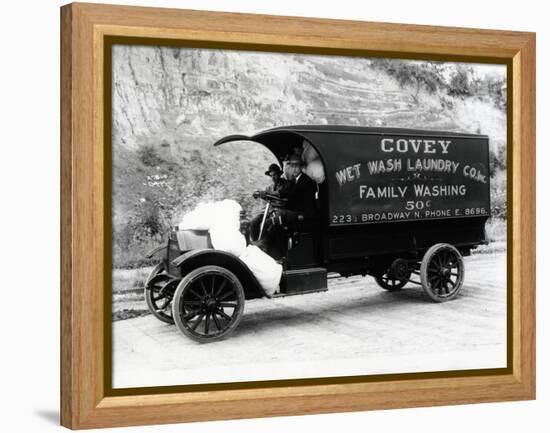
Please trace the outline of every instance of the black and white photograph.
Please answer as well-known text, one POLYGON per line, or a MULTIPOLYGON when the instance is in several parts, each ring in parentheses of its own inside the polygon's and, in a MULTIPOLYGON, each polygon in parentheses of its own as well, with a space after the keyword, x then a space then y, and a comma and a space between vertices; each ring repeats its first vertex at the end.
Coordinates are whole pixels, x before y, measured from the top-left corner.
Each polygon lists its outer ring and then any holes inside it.
POLYGON ((476 63, 124 44, 112 47, 112 200, 112 383, 113 389, 506 368, 507 362, 507 66, 476 63))

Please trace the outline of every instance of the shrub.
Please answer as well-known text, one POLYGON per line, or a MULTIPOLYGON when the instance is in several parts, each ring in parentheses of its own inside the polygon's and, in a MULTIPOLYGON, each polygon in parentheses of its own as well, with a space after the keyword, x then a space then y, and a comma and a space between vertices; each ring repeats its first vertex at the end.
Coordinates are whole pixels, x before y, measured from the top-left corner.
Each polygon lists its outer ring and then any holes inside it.
POLYGON ((494 177, 499 171, 506 170, 507 164, 506 146, 499 146, 494 150, 490 149, 489 157, 490 161, 489 166, 490 172, 490 176, 494 177))
POLYGON ((500 218, 507 218, 507 200, 506 175, 506 171, 500 169, 491 179, 490 189, 491 191, 491 213, 493 217, 500 218))
POLYGON ((155 167, 161 164, 164 160, 159 156, 155 147, 151 144, 142 144, 137 150, 137 154, 140 161, 146 166, 151 167, 155 167))
POLYGON ((474 86, 474 82, 471 76, 472 74, 472 70, 461 66, 459 66, 456 71, 451 77, 448 87, 448 94, 452 96, 461 96, 459 97, 471 96, 475 94, 474 86))
POLYGON ((500 109, 505 110, 507 106, 506 97, 506 83, 505 78, 491 77, 486 78, 486 84, 488 93, 495 106, 500 109))
POLYGON ((386 73, 395 78, 401 87, 405 87, 410 86, 414 92, 410 95, 418 105, 418 97, 421 90, 425 91, 432 94, 445 87, 443 77, 441 64, 437 62, 409 62, 397 59, 373 59, 372 64, 373 68, 385 71, 386 73))

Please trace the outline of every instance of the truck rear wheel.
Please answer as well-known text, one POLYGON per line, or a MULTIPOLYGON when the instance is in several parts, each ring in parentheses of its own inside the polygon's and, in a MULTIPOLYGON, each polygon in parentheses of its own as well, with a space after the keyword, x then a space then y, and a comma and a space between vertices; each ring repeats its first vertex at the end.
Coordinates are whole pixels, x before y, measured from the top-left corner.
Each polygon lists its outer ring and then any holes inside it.
POLYGON ((378 285, 382 288, 389 291, 397 291, 402 289, 410 280, 411 272, 407 260, 400 258, 396 258, 389 267, 377 274, 375 274, 375 279, 378 285))
POLYGON ((457 296, 463 284, 464 272, 464 266, 463 259, 459 251, 453 246, 449 244, 442 243, 434 245, 427 251, 422 260, 420 268, 420 277, 423 289, 431 299, 437 302, 442 302, 450 300, 457 296))
POLYGON ((409 279, 399 279, 394 277, 389 271, 385 273, 380 275, 375 275, 375 279, 378 285, 382 288, 388 291, 396 291, 400 290, 408 283, 409 279))
POLYGON ((220 266, 209 265, 200 267, 192 271, 181 280, 175 292, 172 308, 172 314, 178 327, 183 334, 200 343, 215 341, 224 338, 234 331, 242 319, 244 308, 245 297, 244 290, 240 281, 232 272, 220 266))

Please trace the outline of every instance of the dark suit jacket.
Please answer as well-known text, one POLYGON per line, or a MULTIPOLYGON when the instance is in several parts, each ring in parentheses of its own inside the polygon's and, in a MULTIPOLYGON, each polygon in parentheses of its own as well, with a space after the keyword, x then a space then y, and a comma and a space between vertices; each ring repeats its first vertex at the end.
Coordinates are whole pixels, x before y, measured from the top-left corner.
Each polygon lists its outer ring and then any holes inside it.
POLYGON ((315 195, 317 191, 316 183, 304 173, 302 173, 297 182, 289 182, 280 192, 281 198, 288 198, 286 209, 301 212, 315 212, 317 209, 315 195))

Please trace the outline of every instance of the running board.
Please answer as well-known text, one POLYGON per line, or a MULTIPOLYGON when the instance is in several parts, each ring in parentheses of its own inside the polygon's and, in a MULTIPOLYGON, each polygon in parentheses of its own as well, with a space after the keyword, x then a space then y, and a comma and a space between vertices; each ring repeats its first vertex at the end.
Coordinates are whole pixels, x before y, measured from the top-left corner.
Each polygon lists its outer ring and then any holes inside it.
POLYGON ((328 290, 327 285, 327 268, 305 268, 307 269, 290 270, 284 271, 281 278, 280 287, 280 293, 275 294, 273 297, 278 297, 305 294, 308 293, 323 292, 328 290))

